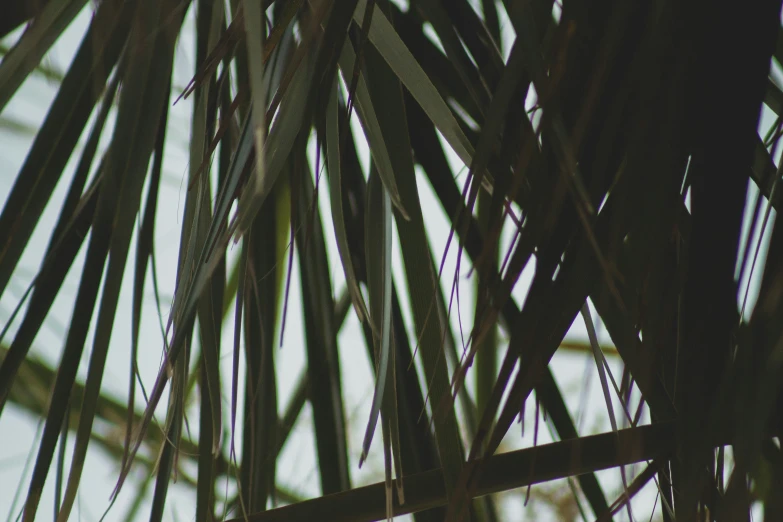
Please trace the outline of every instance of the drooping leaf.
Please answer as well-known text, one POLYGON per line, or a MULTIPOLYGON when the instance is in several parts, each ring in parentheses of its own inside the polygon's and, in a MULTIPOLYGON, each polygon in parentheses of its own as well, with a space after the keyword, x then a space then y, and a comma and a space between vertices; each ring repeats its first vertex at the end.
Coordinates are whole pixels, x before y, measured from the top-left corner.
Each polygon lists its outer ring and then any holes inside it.
MULTIPOLYGON (((68 517, 74 501, 85 459, 107 355, 134 224, 138 212, 149 160, 153 150, 162 113, 170 91, 170 72, 173 59, 175 39, 182 19, 174 1, 160 5, 140 5, 129 42, 131 46, 138 45, 149 37, 143 21, 146 17, 169 21, 156 36, 154 46, 150 45, 129 58, 127 73, 132 79, 127 80, 120 96, 119 121, 126 120, 125 125, 116 128, 108 158, 106 185, 100 197, 95 219, 109 219, 110 223, 93 225, 96 236, 100 238, 100 227, 111 226, 104 231, 110 238, 108 249, 109 257, 85 386, 85 395, 68 483, 62 508, 57 520, 64 522, 68 517), (133 128, 138 134, 127 135, 133 128)), ((83 344, 85 339, 76 337, 88 333, 75 330, 69 341, 83 344)))
POLYGON ((86 0, 58 0, 48 2, 35 17, 33 23, 5 56, 0 64, 0 113, 4 109, 10 99, 29 74, 33 70, 63 31, 73 20, 86 4, 86 0))
POLYGON ((109 2, 102 2, 63 81, 20 171, 0 217, 0 295, 2 295, 36 224, 60 177, 92 110, 94 104, 99 98, 108 77, 118 60, 129 30, 131 15, 135 8, 135 2, 109 2))
POLYGON ((394 363, 391 342, 391 249, 392 245, 391 228, 392 219, 390 198, 381 182, 376 170, 372 168, 368 182, 365 224, 366 261, 370 304, 369 314, 378 328, 377 333, 373 332, 373 346, 376 353, 376 381, 369 419, 362 444, 362 453, 359 461, 361 466, 367 456, 380 412, 387 394, 393 397, 394 378, 393 367, 394 363))
POLYGON ((341 145, 338 122, 338 82, 335 77, 327 108, 325 129, 326 135, 327 165, 329 176, 329 189, 333 223, 336 241, 342 264, 350 297, 360 321, 364 321, 369 316, 354 268, 346 231, 344 204, 344 187, 342 170, 341 145))
POLYGON ((314 203, 317 199, 314 183, 306 166, 301 145, 292 160, 292 215, 297 231, 296 242, 302 274, 302 288, 310 398, 313 408, 321 488, 324 495, 350 489, 350 475, 348 465, 348 451, 345 414, 343 408, 341 373, 338 355, 337 332, 334 323, 332 291, 327 254, 321 217, 314 203))

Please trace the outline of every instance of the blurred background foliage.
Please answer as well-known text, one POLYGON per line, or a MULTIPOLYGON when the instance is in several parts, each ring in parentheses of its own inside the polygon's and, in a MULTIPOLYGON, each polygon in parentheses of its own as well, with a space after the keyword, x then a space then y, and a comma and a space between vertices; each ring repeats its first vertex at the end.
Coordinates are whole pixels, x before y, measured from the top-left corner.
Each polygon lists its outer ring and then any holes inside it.
POLYGON ((783 232, 775 226, 779 204, 783 40, 779 0, 756 0, 731 7, 701 0, 644 2, 605 0, 341 0, 9 0, 0 7, 0 125, 5 140, 0 221, 0 409, 6 449, 20 442, 19 415, 39 423, 26 464, 4 474, 18 487, 4 493, 9 519, 82 518, 82 497, 107 494, 92 505, 109 519, 176 519, 175 500, 196 520, 374 520, 404 515, 419 521, 552 519, 769 520, 783 519, 782 376, 783 232), (96 454, 112 465, 108 477, 95 471, 96 454))

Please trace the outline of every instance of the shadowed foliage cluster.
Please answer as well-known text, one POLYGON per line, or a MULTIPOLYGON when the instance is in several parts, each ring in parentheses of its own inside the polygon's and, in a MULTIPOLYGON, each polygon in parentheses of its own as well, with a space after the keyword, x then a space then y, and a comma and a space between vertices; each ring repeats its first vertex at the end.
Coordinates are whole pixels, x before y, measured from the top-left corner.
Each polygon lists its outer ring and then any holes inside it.
POLYGON ((5 172, 10 187, 0 213, 0 297, 17 307, 3 322, 0 352, 0 414, 12 403, 37 415, 44 422, 20 513, 26 522, 51 513, 41 496, 54 480, 56 521, 74 516, 87 456, 99 446, 116 461, 118 492, 141 470, 150 520, 162 520, 175 476, 191 490, 197 521, 370 521, 412 512, 415 521, 509 520, 500 492, 568 477, 577 507, 555 499, 561 517, 679 520, 748 520, 755 505, 768 521, 783 519, 783 321, 783 231, 775 222, 781 204, 779 142, 783 129, 783 92, 776 81, 783 55, 779 0, 745 2, 586 0, 339 0, 9 0, 0 5, 0 114, 6 115, 33 76, 42 74, 58 88, 17 172, 5 172), (576 320, 584 320, 611 427, 606 433, 580 434, 551 364, 576 320), (176 204, 160 197, 165 159, 172 153, 170 109, 183 98, 191 109, 187 141, 172 302, 165 311, 158 292, 155 233, 161 207, 176 204), (350 448, 341 329, 356 318, 375 378, 371 406, 362 412, 361 466, 373 442, 383 454, 385 481, 360 487, 351 483, 357 459, 350 448), (281 450, 309 402, 321 497, 301 499, 277 483, 281 450), (80 274, 54 367, 30 354, 72 269, 80 274), (159 372, 153 383, 139 377, 144 297, 153 287, 161 331, 159 372), (497 451, 526 407, 551 426, 554 442, 513 451, 497 451), (278 362, 280 339, 290 314, 302 316, 305 367, 300 376, 285 375, 278 362), (46 53, 85 10, 91 15, 72 59, 62 74, 47 67, 46 53), (38 226, 52 227, 24 296, 9 297, 38 226), (445 252, 434 250, 424 190, 434 193, 451 230, 445 252), (190 19, 195 49, 187 86, 175 85, 174 70, 190 19), (131 324, 127 366, 107 368, 117 323, 131 324), (101 388, 107 372, 128 375, 128 395, 118 402, 101 388), (622 479, 621 494, 608 494, 595 472, 615 468, 622 479), (631 500, 646 487, 657 506, 632 514, 631 500), (280 381, 296 381, 286 408, 280 406, 280 381), (457 309, 471 309, 472 320, 455 330, 457 309), (611 337, 611 350, 597 342, 594 321, 611 337), (129 291, 131 315, 122 313, 121 298, 129 291), (457 293, 469 274, 470 300, 457 293), (606 359, 614 358, 622 371, 616 380, 606 359), (54 205, 58 215, 49 224, 41 216, 54 205), (443 268, 448 257, 458 260, 452 274, 443 268), (288 295, 295 277, 302 299, 288 295))

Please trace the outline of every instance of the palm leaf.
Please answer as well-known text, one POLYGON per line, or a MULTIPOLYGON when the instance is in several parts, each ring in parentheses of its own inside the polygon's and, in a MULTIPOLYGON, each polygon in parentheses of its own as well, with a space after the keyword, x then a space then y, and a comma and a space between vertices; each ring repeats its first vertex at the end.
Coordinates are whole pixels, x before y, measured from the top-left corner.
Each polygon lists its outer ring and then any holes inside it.
POLYGON ((562 478, 573 513, 608 521, 622 510, 665 520, 743 519, 762 502, 768 519, 779 513, 781 409, 780 300, 780 190, 783 95, 780 86, 781 0, 731 6, 665 0, 654 5, 614 1, 303 1, 12 0, 0 7, 0 147, 7 175, 0 180, 0 423, 11 434, 21 408, 43 426, 30 456, 32 472, 10 465, 24 498, 24 521, 53 510, 58 521, 76 517, 81 505, 112 518, 163 520, 182 510, 196 520, 371 520, 410 513, 417 522, 467 519, 483 522, 520 518, 516 489, 562 478), (111 500, 86 491, 96 457, 110 464, 117 484, 111 500), (573 377, 581 360, 589 360, 600 388, 573 377), (535 425, 519 439, 511 425, 519 418, 535 425), (370 446, 379 423, 383 442, 370 446))

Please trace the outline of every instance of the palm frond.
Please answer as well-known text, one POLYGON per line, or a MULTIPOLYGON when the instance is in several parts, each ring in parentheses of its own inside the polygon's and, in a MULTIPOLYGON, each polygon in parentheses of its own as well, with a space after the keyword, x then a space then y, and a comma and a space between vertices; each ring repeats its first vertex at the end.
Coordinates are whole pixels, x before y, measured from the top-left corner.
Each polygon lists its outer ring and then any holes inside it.
POLYGON ((0 7, 0 148, 8 176, 0 177, 0 427, 10 434, 20 408, 42 422, 30 474, 16 466, 14 481, 25 486, 23 521, 53 510, 59 522, 76 517, 96 455, 114 468, 113 498, 94 500, 90 510, 163 521, 182 494, 196 520, 373 520, 410 513, 417 522, 521 518, 512 497, 545 499, 562 516, 610 520, 621 512, 670 520, 746 519, 758 503, 771 521, 780 516, 782 406, 780 337, 781 195, 781 1, 722 7, 705 2, 533 1, 116 0, 11 0, 0 7), (568 495, 531 495, 529 486, 560 479, 568 495), (511 428, 517 418, 523 423, 521 439, 511 428), (587 361, 584 383, 574 368, 587 361), (66 316, 62 333, 49 331, 66 316))

